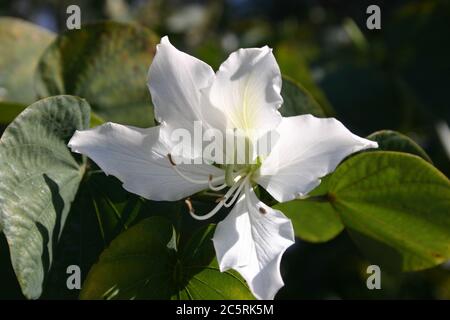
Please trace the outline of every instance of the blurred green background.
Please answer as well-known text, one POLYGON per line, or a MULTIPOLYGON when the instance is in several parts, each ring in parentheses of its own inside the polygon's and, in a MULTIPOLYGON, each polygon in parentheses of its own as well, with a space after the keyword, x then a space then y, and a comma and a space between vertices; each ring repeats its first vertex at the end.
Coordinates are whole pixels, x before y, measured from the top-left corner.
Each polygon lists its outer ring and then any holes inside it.
MULTIPOLYGON (((162 36, 167 34, 175 46, 207 62, 216 69, 229 53, 239 48, 268 45, 272 47, 283 74, 295 79, 307 88, 321 105, 358 135, 364 136, 381 129, 397 130, 412 138, 424 148, 438 169, 450 176, 450 131, 446 133, 444 127, 450 123, 450 103, 448 97, 450 81, 450 1, 424 0, 411 1, 319 0, 228 0, 204 1, 118 0, 92 1, 40 0, 2 0, 0 4, 0 15, 18 17, 38 24, 55 32, 66 30, 66 7, 71 4, 80 5, 82 24, 100 20, 111 20, 142 23, 162 36), (366 25, 366 7, 375 3, 381 7, 381 30, 367 30, 366 25)), ((424 299, 450 299, 450 264, 421 272, 397 274, 382 272, 382 290, 367 290, 365 269, 369 264, 356 249, 345 233, 325 244, 311 244, 299 241, 285 253, 282 265, 282 272, 286 285, 276 297, 280 299, 314 298, 327 299, 374 299, 379 298, 424 299)), ((0 298, 22 298, 8 261, 8 250, 2 235, 0 241, 0 298)), ((48 295, 54 299, 62 296, 48 295)))

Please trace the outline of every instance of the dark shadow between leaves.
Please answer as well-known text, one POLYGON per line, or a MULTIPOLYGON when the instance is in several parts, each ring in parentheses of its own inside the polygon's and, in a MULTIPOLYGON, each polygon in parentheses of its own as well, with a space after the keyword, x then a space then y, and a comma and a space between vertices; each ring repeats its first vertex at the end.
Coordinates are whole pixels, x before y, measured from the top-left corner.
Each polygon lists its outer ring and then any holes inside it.
POLYGON ((43 174, 43 177, 51 193, 52 203, 56 214, 55 221, 54 229, 50 231, 40 222, 36 220, 35 224, 42 237, 43 243, 42 263, 44 272, 44 287, 46 283, 48 278, 48 273, 51 267, 51 254, 52 253, 56 252, 56 248, 61 230, 61 225, 62 215, 64 207, 64 201, 61 196, 59 192, 59 187, 57 183, 53 180, 46 174, 43 174), (51 249, 51 253, 50 252, 50 247, 51 249))
POLYGON ((3 233, 0 232, 0 264, 1 268, 0 279, 1 286, 0 295, 0 300, 12 300, 25 299, 21 291, 20 286, 13 269, 10 256, 10 251, 6 237, 3 233))

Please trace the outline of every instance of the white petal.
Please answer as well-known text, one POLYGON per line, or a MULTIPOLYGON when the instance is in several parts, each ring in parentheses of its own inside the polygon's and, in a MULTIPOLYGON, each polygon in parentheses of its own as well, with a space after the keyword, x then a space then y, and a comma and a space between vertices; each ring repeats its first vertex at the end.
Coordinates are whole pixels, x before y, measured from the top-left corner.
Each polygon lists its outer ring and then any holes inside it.
POLYGON ((217 117, 216 113, 208 109, 205 115, 210 123, 217 129, 234 128, 246 130, 259 130, 259 134, 253 135, 259 137, 268 131, 275 128, 281 120, 281 116, 277 109, 281 106, 283 101, 280 93, 281 89, 281 77, 280 70, 270 48, 264 47, 262 48, 241 49, 233 53, 229 57, 221 66, 216 74, 216 78, 207 93, 212 106, 221 113, 224 117, 217 117))
POLYGON ((228 216, 217 225, 213 241, 221 272, 231 268, 239 272, 247 282, 254 295, 259 299, 273 299, 275 295, 284 284, 280 272, 280 264, 283 252, 295 242, 293 227, 291 221, 280 212, 267 206, 258 199, 251 188, 247 185, 245 193, 240 199, 228 216))
POLYGON ((369 148, 378 148, 378 143, 360 137, 351 133, 342 123, 333 118, 322 119, 309 115, 284 118, 277 129, 279 140, 268 157, 262 164, 257 181, 263 187, 279 202, 285 202, 307 193, 320 184, 320 178, 335 170, 338 164, 347 156, 358 151, 369 148))
POLYGON ((151 93, 153 103, 155 107, 155 117, 159 122, 164 124, 163 129, 163 134, 166 135, 166 139, 170 138, 171 132, 176 129, 183 128, 193 132, 194 121, 201 120, 200 90, 208 86, 212 83, 214 76, 214 72, 210 66, 198 59, 176 49, 169 41, 168 37, 163 37, 160 44, 157 47, 157 51, 149 70, 148 79, 148 86, 151 93))
MULTIPOLYGON (((147 129, 143 129, 111 123, 108 123, 93 129, 82 131, 76 131, 68 144, 72 151, 86 155, 90 158, 107 174, 113 175, 123 182, 123 187, 129 191, 151 200, 175 201, 207 188, 208 184, 194 184, 185 180, 174 171, 167 156, 167 147, 160 142, 159 137, 160 126, 147 129)), ((190 178, 207 181, 210 174, 216 177, 223 175, 222 170, 210 165, 198 165, 186 164, 176 166, 190 178)))

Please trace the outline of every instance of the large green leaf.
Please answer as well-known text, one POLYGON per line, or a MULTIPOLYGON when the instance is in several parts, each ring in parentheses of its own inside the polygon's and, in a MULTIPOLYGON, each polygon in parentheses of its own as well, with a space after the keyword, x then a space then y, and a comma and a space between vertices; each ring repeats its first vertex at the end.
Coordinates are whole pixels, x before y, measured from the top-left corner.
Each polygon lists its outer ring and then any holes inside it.
MULTIPOLYGON (((379 146, 378 150, 391 151, 396 151, 408 153, 416 155, 422 158, 431 163, 432 161, 423 149, 415 142, 410 138, 398 132, 389 130, 381 130, 371 134, 366 138, 378 142, 379 146)), ((368 152, 372 151, 378 149, 369 149, 368 152)))
POLYGON ((400 153, 379 152, 358 155, 344 163, 331 178, 330 191, 333 206, 340 215, 350 234, 363 251, 374 261, 397 270, 418 270, 434 266, 447 260, 450 256, 450 186, 450 182, 445 176, 428 163, 418 157, 400 153))
POLYGON ((391 269, 405 271, 425 269, 450 259, 450 181, 429 163, 418 157, 404 153, 390 152, 370 152, 357 155, 343 162, 330 177, 320 195, 316 195, 307 200, 293 200, 293 205, 306 210, 313 210, 318 215, 331 216, 332 212, 339 216, 352 238, 362 250, 373 262, 391 269), (315 206, 297 204, 309 201, 320 201, 315 206))
POLYGON ((0 101, 11 101, 29 104, 35 101, 36 95, 34 88, 33 75, 38 62, 41 55, 54 38, 54 34, 40 27, 19 19, 3 17, 0 21, 0 101))
POLYGON ((309 194, 309 197, 302 200, 297 200, 276 204, 273 208, 281 211, 292 221, 296 237, 311 242, 325 242, 330 240, 339 234, 345 228, 339 216, 335 211, 325 195, 322 194, 327 192, 328 181, 330 176, 326 176, 322 181, 320 185, 309 194))
POLYGON ((281 114, 285 117, 295 116, 305 114, 311 114, 318 117, 325 117, 325 112, 308 91, 303 87, 297 83, 293 80, 287 77, 283 77, 283 81, 281 93, 284 101, 282 106, 279 110, 281 114))
POLYGON ((237 272, 230 270, 224 272, 220 272, 216 258, 212 240, 215 229, 215 225, 209 225, 201 229, 193 235, 191 239, 185 246, 180 248, 180 261, 182 277, 182 282, 186 284, 181 290, 177 299, 254 299, 245 282, 237 272))
POLYGON ((47 49, 38 65, 37 77, 37 91, 42 96, 47 96, 59 94, 73 94, 87 99, 96 113, 105 120, 141 126, 148 126, 154 123, 150 95, 146 86, 147 72, 152 60, 155 51, 157 40, 152 32, 142 27, 112 22, 105 22, 85 26, 81 29, 68 31, 57 38, 55 42, 47 49))
POLYGON ((66 145, 75 130, 89 128, 89 105, 82 99, 70 96, 57 96, 38 101, 27 108, 7 127, 1 139, 0 150, 0 218, 0 224, 7 239, 11 253, 11 261, 24 295, 29 298, 36 298, 40 296, 45 276, 50 267, 55 246, 84 172, 84 164, 75 160, 66 145))
POLYGON ((210 226, 194 235, 186 246, 176 249, 176 243, 177 235, 171 223, 163 217, 156 216, 144 220, 123 233, 112 242, 109 248, 103 252, 98 263, 91 270, 83 286, 80 298, 85 299, 251 299, 252 295, 245 283, 235 272, 220 272, 214 257, 214 251, 211 239, 215 227, 210 226))

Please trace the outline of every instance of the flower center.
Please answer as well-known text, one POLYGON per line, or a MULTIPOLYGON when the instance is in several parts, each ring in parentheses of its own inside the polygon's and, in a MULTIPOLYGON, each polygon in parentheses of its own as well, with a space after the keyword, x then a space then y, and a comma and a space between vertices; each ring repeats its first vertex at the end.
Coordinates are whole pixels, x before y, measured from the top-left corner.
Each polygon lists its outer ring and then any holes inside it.
POLYGON ((252 177, 255 172, 259 169, 262 163, 261 157, 257 157, 256 162, 255 164, 249 164, 241 165, 229 164, 224 166, 225 174, 225 182, 228 187, 230 187, 234 185, 234 179, 236 175, 236 173, 242 173, 242 175, 247 176, 252 177))
POLYGON ((200 216, 196 214, 191 202, 188 198, 185 201, 188 207, 191 216, 198 220, 205 220, 210 218, 216 214, 223 207, 229 207, 234 204, 241 194, 246 186, 251 187, 251 180, 253 175, 259 168, 262 162, 259 156, 255 164, 235 165, 225 165, 224 168, 225 173, 222 176, 216 177, 209 175, 207 179, 197 180, 199 179, 194 179, 188 176, 179 169, 173 160, 170 154, 167 155, 169 162, 176 173, 185 180, 195 184, 206 184, 212 191, 219 191, 229 186, 229 189, 224 196, 218 199, 218 203, 215 208, 206 214, 200 216))

